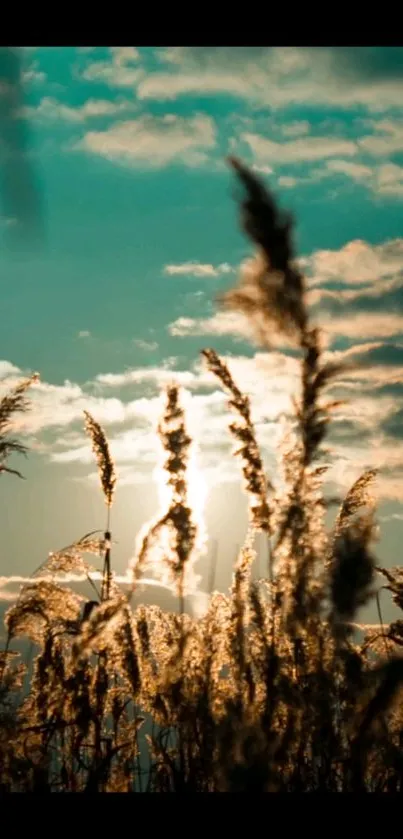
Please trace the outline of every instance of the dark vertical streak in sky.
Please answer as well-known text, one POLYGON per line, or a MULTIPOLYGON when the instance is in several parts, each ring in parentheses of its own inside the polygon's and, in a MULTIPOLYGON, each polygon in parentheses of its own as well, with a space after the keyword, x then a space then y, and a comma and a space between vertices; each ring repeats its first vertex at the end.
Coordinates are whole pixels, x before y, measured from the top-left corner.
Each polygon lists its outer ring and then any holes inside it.
POLYGON ((30 240, 43 241, 43 223, 42 202, 37 177, 32 160, 31 135, 29 123, 23 113, 24 101, 24 89, 21 50, 17 48, 1 47, 0 52, 0 184, 2 208, 3 214, 9 222, 13 239, 16 235, 19 241, 28 234, 30 240))

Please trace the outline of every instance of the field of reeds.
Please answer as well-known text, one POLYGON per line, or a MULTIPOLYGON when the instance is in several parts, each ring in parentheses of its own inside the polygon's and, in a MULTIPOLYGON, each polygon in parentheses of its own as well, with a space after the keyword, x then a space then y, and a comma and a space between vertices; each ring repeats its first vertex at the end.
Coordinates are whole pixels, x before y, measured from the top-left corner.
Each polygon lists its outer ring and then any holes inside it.
MULTIPOLYGON (((325 483, 330 453, 324 446, 336 403, 325 392, 343 372, 343 365, 325 362, 320 330, 310 320, 304 280, 296 264, 292 243, 292 220, 282 213, 264 184, 236 159, 229 160, 240 188, 241 223, 257 252, 236 287, 225 293, 219 304, 248 318, 257 343, 269 352, 274 333, 285 336, 300 356, 300 390, 295 394, 293 422, 285 430, 280 448, 281 493, 266 473, 255 435, 249 398, 237 387, 230 370, 213 349, 203 350, 203 360, 227 394, 233 419, 229 426, 249 505, 249 528, 233 570, 230 592, 211 592, 207 611, 201 618, 188 616, 185 595, 197 587, 196 567, 200 541, 199 524, 189 501, 187 473, 192 444, 178 386, 173 382, 166 390, 165 405, 157 431, 164 451, 167 505, 138 536, 136 555, 130 566, 130 591, 123 592, 116 583, 113 566, 112 516, 116 474, 105 433, 93 416, 86 414, 85 423, 97 462, 106 508, 104 532, 85 535, 81 540, 49 556, 5 615, 7 643, 0 655, 0 787, 2 792, 403 792, 402 620, 386 625, 379 610, 379 626, 366 629, 359 624, 359 614, 383 583, 398 607, 403 608, 403 571, 379 568, 375 553, 376 518, 373 494, 374 470, 363 473, 336 508, 332 527, 325 527, 326 511, 338 501, 326 496, 325 483), (132 606, 133 595, 149 567, 156 567, 177 596, 178 610, 172 614, 156 606, 132 606), (266 577, 252 581, 256 534, 268 541, 266 577), (61 583, 61 575, 71 572, 85 575, 94 594, 87 600, 61 583), (33 654, 27 673, 13 646, 23 637, 31 642, 33 654)), ((0 472, 12 472, 8 457, 25 451, 12 434, 14 413, 28 408, 29 378, 0 401, 0 472)))

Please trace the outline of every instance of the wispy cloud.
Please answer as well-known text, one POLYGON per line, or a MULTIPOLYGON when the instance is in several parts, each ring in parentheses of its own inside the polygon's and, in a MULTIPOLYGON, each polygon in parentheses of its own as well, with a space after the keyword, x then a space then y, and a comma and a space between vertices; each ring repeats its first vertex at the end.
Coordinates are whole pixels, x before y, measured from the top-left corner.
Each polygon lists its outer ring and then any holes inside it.
POLYGON ((292 188, 297 185, 298 181, 299 180, 294 177, 290 176, 280 176, 278 179, 278 185, 281 187, 288 188, 292 188))
MULTIPOLYGON (((326 161, 326 168, 329 174, 333 174, 333 173, 345 175, 356 181, 367 181, 372 178, 373 170, 371 167, 357 162, 341 160, 342 159, 337 159, 333 160, 326 161)), ((319 170, 319 176, 321 173, 319 170)))
POLYGON ((200 278, 215 278, 221 275, 231 273, 234 269, 227 263, 223 263, 216 266, 210 263, 202 263, 194 261, 176 264, 169 264, 164 267, 164 272, 169 275, 179 275, 192 276, 200 278))
MULTIPOLYGON (((363 342, 378 338, 389 339, 403 334, 403 239, 395 239, 376 245, 360 240, 351 241, 338 250, 321 250, 299 260, 303 271, 308 275, 308 301, 330 343, 342 338, 363 342)), ((242 314, 221 311, 209 316, 191 316, 183 315, 169 324, 168 328, 171 335, 178 337, 203 336, 229 336, 254 342, 248 321, 242 314)))
POLYGON ((310 133, 311 126, 308 120, 302 120, 298 121, 292 121, 285 124, 281 126, 281 130, 284 136, 289 137, 296 137, 306 135, 310 133))
POLYGON ((193 166, 199 165, 205 162, 207 152, 214 148, 216 141, 216 132, 213 120, 206 115, 200 114, 187 118, 169 114, 159 116, 144 115, 135 120, 129 120, 116 123, 105 130, 87 132, 75 148, 93 153, 114 161, 128 164, 155 167, 162 167, 172 162, 193 166))
POLYGON ((316 47, 311 49, 296 47, 255 48, 243 47, 234 48, 178 47, 159 51, 163 71, 145 74, 138 84, 139 98, 169 100, 185 95, 230 95, 269 105, 274 109, 304 104, 349 108, 364 107, 371 111, 384 111, 389 108, 401 106, 402 88, 401 59, 397 50, 392 53, 381 48, 316 47))
POLYGON ((369 126, 373 129, 373 134, 364 137, 360 139, 360 145, 363 150, 375 156, 389 156, 403 151, 403 119, 382 119, 384 120, 373 121, 369 122, 369 126))
POLYGON ((273 170, 270 166, 266 165, 258 165, 260 164, 253 163, 251 167, 252 170, 258 172, 258 173, 267 175, 269 174, 273 174, 273 170))
POLYGON ((118 64, 101 61, 97 61, 85 68, 82 74, 83 78, 88 81, 100 82, 112 87, 131 88, 135 88, 136 84, 144 77, 144 71, 140 68, 133 68, 118 64))
POLYGON ((395 276, 379 279, 376 283, 345 286, 337 288, 328 288, 319 284, 307 291, 307 303, 312 307, 321 306, 333 313, 344 313, 347 304, 351 314, 355 311, 375 311, 380 309, 393 312, 402 295, 403 289, 403 276, 395 276))
POLYGON ((375 178, 374 191, 384 195, 394 196, 399 197, 403 196, 403 167, 393 163, 385 163, 377 168, 375 172, 375 178))
POLYGON ((10 362, 6 360, 0 360, 0 379, 4 379, 9 377, 13 377, 20 374, 21 372, 19 368, 10 362))
POLYGON ((52 97, 43 97, 37 106, 28 106, 24 108, 24 114, 37 119, 46 120, 55 123, 59 121, 69 123, 83 123, 92 119, 111 117, 127 112, 134 112, 137 108, 135 101, 123 100, 114 101, 105 99, 90 99, 81 105, 77 106, 68 105, 52 97))
POLYGON ((110 59, 91 61, 84 69, 81 74, 84 80, 105 84, 110 87, 133 88, 143 76, 144 72, 142 68, 137 66, 140 58, 140 54, 136 47, 112 47, 109 51, 110 59))
POLYGON ((388 515, 379 516, 379 520, 384 522, 389 521, 395 520, 399 521, 403 521, 403 513, 392 513, 388 515))
POLYGON ((300 179, 299 183, 309 183, 331 177, 342 176, 349 179, 376 194, 399 198, 403 195, 403 167, 393 162, 367 165, 362 163, 337 159, 326 161, 323 167, 312 171, 306 178, 300 179))
MULTIPOLYGON (((77 422, 83 425, 83 411, 87 410, 95 415, 99 422, 111 424, 115 423, 120 424, 128 420, 135 422, 136 417, 141 421, 143 415, 141 399, 136 408, 135 401, 125 403, 115 397, 109 397, 97 396, 77 384, 65 381, 63 385, 56 385, 41 381, 31 386, 30 391, 31 410, 27 413, 14 418, 14 427, 17 432, 29 435, 34 435, 44 430, 51 429, 65 428, 77 422)), ((14 376, 2 379, 2 391, 4 392, 20 378, 14 376)))
MULTIPOLYGON (((257 133, 249 132, 241 133, 240 138, 249 148, 254 160, 253 166, 262 172, 268 163, 272 166, 294 166, 301 163, 311 163, 323 161, 323 166, 309 171, 288 185, 294 186, 298 183, 310 183, 326 178, 342 176, 362 185, 374 192, 386 195, 401 195, 403 183, 403 167, 397 163, 390 160, 389 156, 403 151, 403 126, 394 132, 380 137, 376 134, 350 139, 332 136, 303 135, 284 142, 279 142, 257 133), (380 164, 378 159, 383 156, 385 161, 380 164)), ((285 180, 289 175, 283 175, 283 183, 278 185, 288 186, 285 180)))
POLYGON ((111 47, 110 49, 114 62, 118 65, 125 65, 129 63, 136 62, 140 61, 140 54, 139 50, 135 47, 124 47, 111 47))
POLYGON ((162 367, 149 367, 129 370, 122 373, 115 374, 107 373, 97 375, 96 382, 107 387, 112 388, 123 387, 128 385, 149 382, 153 382, 156 386, 161 387, 176 378, 179 383, 185 386, 191 386, 194 380, 194 374, 190 371, 178 371, 174 372, 170 369, 162 367))
POLYGON ((245 315, 229 312, 218 312, 209 317, 203 318, 196 318, 181 316, 168 325, 168 330, 172 336, 178 337, 210 335, 223 336, 232 336, 249 340, 253 340, 253 332, 245 315))
POLYGON ((149 351, 153 351, 157 350, 159 345, 156 341, 148 341, 141 339, 133 339, 133 343, 137 348, 142 350, 146 352, 149 351))
POLYGON ((377 245, 373 245, 362 240, 353 240, 338 250, 319 250, 302 260, 303 268, 308 269, 311 276, 309 281, 311 286, 336 281, 348 285, 372 283, 380 279, 399 275, 403 276, 403 238, 397 238, 377 245))
MULTIPOLYGON (((14 603, 20 595, 20 586, 30 585, 41 580, 55 582, 55 577, 44 574, 40 577, 34 577, 13 575, 0 577, 0 602, 14 603), (11 589, 8 587, 19 585, 18 589, 11 589)), ((171 588, 161 582, 150 577, 142 577, 136 581, 136 589, 132 595, 132 604, 138 598, 144 597, 145 592, 154 597, 160 595, 164 597, 171 595, 171 588)), ((204 614, 208 607, 210 597, 208 593, 198 590, 186 595, 186 607, 196 616, 200 617, 204 614)), ((88 584, 88 579, 85 575, 75 574, 57 575, 57 583, 61 585, 88 584)), ((123 587, 132 587, 133 581, 131 574, 115 574, 113 578, 116 584, 123 587)), ((97 571, 93 571, 90 577, 95 581, 102 581, 102 574, 97 571)))
MULTIPOLYGON (((319 319, 324 333, 333 341, 342 337, 362 341, 367 341, 371 338, 389 338, 403 334, 403 315, 388 313, 369 313, 354 314, 337 317, 332 314, 321 310, 319 319)), ((253 335, 246 318, 241 315, 231 314, 222 312, 207 318, 198 318, 180 317, 169 325, 170 334, 177 337, 202 336, 231 336, 238 339, 253 340, 253 335)), ((285 346, 287 342, 279 338, 280 345, 285 346)), ((276 335, 271 340, 276 344, 276 335)))
POLYGON ((30 85, 34 85, 41 84, 45 83, 47 79, 47 75, 43 70, 39 69, 39 65, 38 61, 34 61, 23 71, 22 75, 22 79, 25 84, 30 85))
POLYGON ((234 75, 229 72, 217 73, 213 70, 200 73, 189 71, 185 73, 155 73, 147 75, 143 74, 138 81, 138 95, 140 99, 173 100, 182 95, 187 95, 197 93, 207 95, 225 93, 235 96, 249 98, 251 91, 251 84, 246 75, 243 77, 238 74, 234 75))
POLYGON ((241 135, 241 139, 249 146, 258 163, 295 164, 301 162, 315 161, 330 157, 343 156, 354 156, 358 150, 355 142, 347 139, 330 137, 308 136, 281 143, 274 141, 255 133, 246 132, 241 135))

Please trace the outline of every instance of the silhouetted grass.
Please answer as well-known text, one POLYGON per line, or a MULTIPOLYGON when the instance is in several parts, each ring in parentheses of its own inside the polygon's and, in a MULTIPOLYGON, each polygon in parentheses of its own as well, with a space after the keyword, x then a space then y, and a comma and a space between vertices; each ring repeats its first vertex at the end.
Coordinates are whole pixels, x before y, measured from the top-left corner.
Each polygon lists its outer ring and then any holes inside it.
MULTIPOLYGON (((213 350, 204 350, 203 357, 228 394, 236 419, 229 426, 241 464, 250 511, 248 532, 235 564, 231 589, 227 594, 212 591, 206 615, 196 620, 185 613, 183 597, 197 546, 197 527, 187 495, 188 456, 191 443, 177 385, 170 384, 158 432, 165 452, 164 468, 169 492, 168 506, 139 536, 137 553, 131 568, 134 587, 150 561, 170 584, 181 602, 178 615, 142 604, 133 613, 129 598, 117 587, 111 567, 109 520, 103 540, 90 535, 50 557, 6 614, 7 647, 1 658, 0 782, 4 791, 126 792, 305 791, 403 791, 403 714, 398 700, 403 674, 399 651, 403 643, 403 621, 369 630, 359 643, 355 627, 359 610, 375 593, 375 574, 383 574, 397 606, 403 608, 403 577, 400 569, 379 570, 373 551, 374 505, 371 489, 376 473, 368 470, 350 489, 329 532, 324 523, 327 501, 322 489, 327 467, 320 461, 334 403, 324 399, 324 391, 343 368, 324 362, 319 330, 311 324, 302 277, 293 263, 290 218, 282 218, 268 189, 238 161, 231 161, 245 194, 241 198, 243 227, 259 251, 237 288, 226 293, 222 304, 247 315, 259 341, 269 348, 273 330, 286 334, 301 355, 300 390, 294 401, 294 427, 283 439, 281 463, 285 489, 277 493, 265 473, 251 417, 249 400, 238 387, 231 372, 213 350), (36 649, 28 695, 21 694, 22 666, 10 650, 14 638, 29 637, 36 649), (268 578, 251 583, 255 534, 263 531, 271 548, 268 578), (97 599, 87 601, 58 582, 58 574, 67 570, 83 572, 92 582, 97 599), (103 588, 98 594, 85 553, 105 556, 103 588)), ((99 465, 102 487, 109 511, 115 485, 115 471, 105 434, 97 422, 87 414, 87 424, 99 465)), ((20 405, 15 395, 3 410, 6 431, 13 410, 20 405)), ((7 437, 5 455, 14 450, 7 437)))

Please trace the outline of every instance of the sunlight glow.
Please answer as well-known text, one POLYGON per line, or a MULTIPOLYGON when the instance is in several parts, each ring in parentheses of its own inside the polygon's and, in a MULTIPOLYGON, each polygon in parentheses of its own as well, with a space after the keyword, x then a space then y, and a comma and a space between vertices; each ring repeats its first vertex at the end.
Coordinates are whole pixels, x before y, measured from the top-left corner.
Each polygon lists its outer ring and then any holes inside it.
POLYGON ((164 523, 159 527, 169 509, 177 504, 183 504, 183 491, 185 495, 184 509, 189 507, 191 523, 196 527, 195 541, 186 561, 184 579, 185 593, 195 593, 198 589, 199 575, 195 574, 193 568, 196 561, 206 552, 207 540, 204 518, 204 512, 207 495, 207 484, 197 463, 195 443, 190 436, 191 442, 187 452, 184 471, 179 470, 176 474, 176 484, 169 482, 172 477, 166 469, 167 452, 160 442, 158 462, 153 473, 153 478, 157 487, 160 508, 156 516, 144 525, 137 536, 135 554, 129 564, 135 579, 138 574, 142 575, 140 568, 144 561, 140 559, 144 541, 155 527, 158 526, 146 550, 146 567, 162 583, 167 585, 170 580, 170 573, 166 561, 175 549, 172 545, 172 531, 169 524, 164 523))

